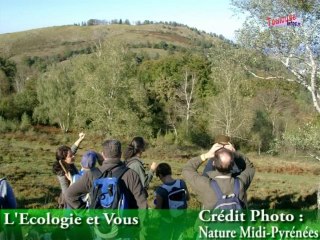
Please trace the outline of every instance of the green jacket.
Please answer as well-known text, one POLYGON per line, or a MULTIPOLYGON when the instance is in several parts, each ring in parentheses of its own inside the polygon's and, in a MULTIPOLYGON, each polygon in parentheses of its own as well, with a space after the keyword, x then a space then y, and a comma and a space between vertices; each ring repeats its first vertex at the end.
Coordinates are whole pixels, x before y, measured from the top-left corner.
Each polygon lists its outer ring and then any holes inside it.
MULTIPOLYGON (((224 174, 217 171, 211 171, 207 172, 207 176, 203 176, 197 172, 197 170, 203 162, 200 157, 195 157, 187 162, 187 164, 183 167, 182 174, 191 187, 198 196, 199 200, 202 204, 204 209, 213 209, 217 202, 217 198, 215 193, 210 184, 211 179, 215 179, 224 194, 228 195, 233 193, 234 189, 234 178, 229 174, 224 174)), ((249 159, 243 156, 246 166, 244 170, 236 177, 240 179, 240 192, 239 197, 241 201, 246 202, 246 198, 245 193, 253 179, 255 173, 255 169, 253 165, 249 160, 249 159)))
POLYGON ((147 189, 153 177, 154 173, 151 171, 146 171, 145 166, 143 161, 137 157, 133 157, 125 161, 125 163, 127 166, 129 168, 135 171, 139 176, 142 183, 143 187, 147 189))

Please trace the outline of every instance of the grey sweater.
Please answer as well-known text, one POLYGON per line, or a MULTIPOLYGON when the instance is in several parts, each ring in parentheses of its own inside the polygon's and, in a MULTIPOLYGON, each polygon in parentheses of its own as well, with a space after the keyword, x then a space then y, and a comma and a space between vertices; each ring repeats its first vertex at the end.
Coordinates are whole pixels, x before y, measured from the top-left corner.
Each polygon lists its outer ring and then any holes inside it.
POLYGON ((128 168, 132 169, 134 171, 138 174, 141 182, 144 188, 148 188, 150 183, 152 180, 154 173, 151 171, 146 171, 145 166, 143 161, 137 157, 133 157, 125 161, 126 164, 128 168))

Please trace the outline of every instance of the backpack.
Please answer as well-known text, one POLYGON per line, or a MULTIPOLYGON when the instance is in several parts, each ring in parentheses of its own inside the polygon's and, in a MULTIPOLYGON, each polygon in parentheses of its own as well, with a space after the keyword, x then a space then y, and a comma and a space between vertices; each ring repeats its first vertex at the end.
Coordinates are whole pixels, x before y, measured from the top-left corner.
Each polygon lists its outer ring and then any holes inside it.
POLYGON ((75 183, 77 181, 84 175, 85 171, 81 171, 83 170, 79 171, 79 173, 72 176, 72 183, 75 183))
MULTIPOLYGON (((181 180, 177 179, 173 185, 167 185, 165 184, 161 185, 161 188, 165 189, 168 193, 168 205, 170 210, 185 209, 187 208, 187 195, 186 191, 182 186, 181 180)), ((178 211, 170 211, 171 215, 175 217, 181 215, 182 213, 183 212, 179 213, 178 211)))
POLYGON ((1 180, 0 178, 0 209, 6 208, 5 207, 5 201, 4 197, 5 197, 7 193, 6 192, 6 187, 4 186, 6 178, 2 178, 1 180))
POLYGON ((217 198, 217 202, 215 206, 214 205, 214 209, 225 210, 231 210, 231 209, 235 210, 239 210, 244 208, 244 206, 243 202, 239 199, 240 187, 240 182, 238 178, 234 178, 234 193, 227 195, 223 194, 223 193, 220 188, 216 181, 213 179, 211 179, 211 186, 214 191, 215 191, 217 198))
POLYGON ((120 168, 118 165, 114 167, 103 172, 101 176, 97 178, 93 181, 93 188, 91 192, 91 202, 89 208, 94 209, 124 209, 128 208, 128 204, 125 198, 125 195, 123 191, 123 187, 119 185, 121 185, 121 178, 128 168, 122 165, 120 168), (114 173, 112 171, 115 167, 119 167, 114 173))

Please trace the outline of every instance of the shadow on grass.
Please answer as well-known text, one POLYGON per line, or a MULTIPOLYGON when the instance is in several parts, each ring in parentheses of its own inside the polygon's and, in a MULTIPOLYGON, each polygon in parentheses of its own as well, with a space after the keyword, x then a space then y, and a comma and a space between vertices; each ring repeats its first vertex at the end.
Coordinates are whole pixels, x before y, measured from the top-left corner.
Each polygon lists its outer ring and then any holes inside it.
POLYGON ((49 208, 47 207, 54 208, 58 208, 57 195, 58 197, 61 191, 59 187, 51 186, 47 186, 45 190, 43 195, 39 197, 32 197, 32 190, 28 196, 24 196, 23 198, 19 198, 17 199, 17 203, 19 208, 49 208))
POLYGON ((264 199, 254 197, 250 199, 249 203, 248 204, 250 209, 312 209, 316 207, 317 201, 317 192, 302 196, 297 193, 287 194, 279 196, 269 196, 264 199))

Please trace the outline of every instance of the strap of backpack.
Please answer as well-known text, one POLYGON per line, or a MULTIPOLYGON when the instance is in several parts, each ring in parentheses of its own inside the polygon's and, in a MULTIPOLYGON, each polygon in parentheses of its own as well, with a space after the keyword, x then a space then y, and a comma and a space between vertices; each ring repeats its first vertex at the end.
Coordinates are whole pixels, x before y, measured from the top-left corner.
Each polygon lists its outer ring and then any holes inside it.
POLYGON ((107 175, 111 174, 111 178, 113 174, 112 171, 112 170, 118 167, 120 165, 116 165, 114 166, 113 167, 108 169, 103 172, 102 173, 100 177, 100 178, 104 178, 109 176, 107 175))
POLYGON ((139 162, 139 160, 135 158, 134 158, 130 160, 125 162, 126 166, 128 167, 132 164, 136 162, 139 162))
POLYGON ((214 190, 216 194, 218 199, 222 199, 224 195, 216 181, 213 179, 212 178, 210 184, 212 189, 214 190))
POLYGON ((120 168, 112 174, 114 178, 115 177, 119 179, 121 179, 121 178, 126 171, 130 169, 124 165, 120 166, 122 167, 118 167, 120 168))
POLYGON ((240 182, 239 178, 234 178, 234 194, 237 196, 239 196, 240 192, 240 182))

